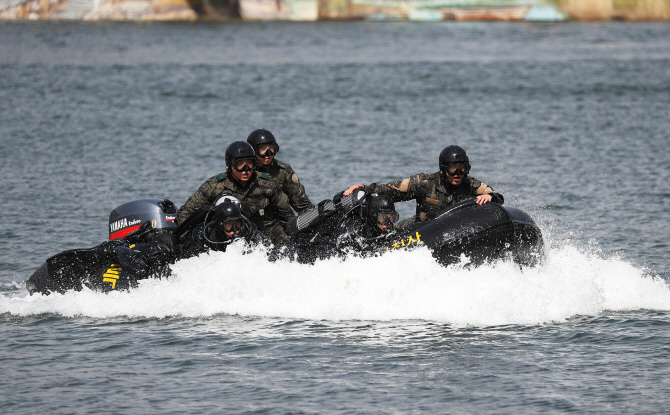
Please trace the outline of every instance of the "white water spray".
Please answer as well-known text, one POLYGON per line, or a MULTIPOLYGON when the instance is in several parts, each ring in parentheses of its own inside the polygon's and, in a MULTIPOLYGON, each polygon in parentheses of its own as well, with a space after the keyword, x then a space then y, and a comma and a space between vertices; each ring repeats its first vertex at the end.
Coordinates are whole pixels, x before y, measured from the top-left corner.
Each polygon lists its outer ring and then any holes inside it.
POLYGON ((216 252, 181 261, 173 266, 173 275, 170 279, 142 281, 139 287, 129 292, 98 293, 88 290, 63 294, 0 297, 0 312, 23 316, 50 313, 68 317, 81 316, 108 318, 119 316, 161 318, 172 316, 205 317, 220 314, 324 320, 378 320, 417 319, 473 326, 559 322, 576 315, 597 315, 606 311, 670 310, 670 289, 664 280, 652 276, 617 258, 604 259, 581 252, 574 247, 549 248, 543 266, 522 269, 512 262, 503 261, 474 268, 462 266, 442 267, 433 260, 428 250, 397 251, 375 258, 331 259, 308 265, 285 261, 268 263, 263 253, 243 254, 234 248, 224 253, 216 252))

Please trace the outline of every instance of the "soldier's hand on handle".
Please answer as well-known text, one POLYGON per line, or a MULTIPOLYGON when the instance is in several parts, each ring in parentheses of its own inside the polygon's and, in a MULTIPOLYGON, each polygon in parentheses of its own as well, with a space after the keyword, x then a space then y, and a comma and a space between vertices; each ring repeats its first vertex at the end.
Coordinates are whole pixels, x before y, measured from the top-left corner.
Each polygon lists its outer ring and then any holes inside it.
POLYGON ((477 196, 476 201, 477 204, 482 205, 483 205, 491 201, 492 200, 492 196, 489 194, 483 194, 485 195, 481 195, 477 196))
POLYGON ((356 185, 354 185, 350 187, 346 190, 343 193, 344 196, 348 196, 352 194, 355 190, 360 188, 364 188, 364 185, 360 184, 356 185))

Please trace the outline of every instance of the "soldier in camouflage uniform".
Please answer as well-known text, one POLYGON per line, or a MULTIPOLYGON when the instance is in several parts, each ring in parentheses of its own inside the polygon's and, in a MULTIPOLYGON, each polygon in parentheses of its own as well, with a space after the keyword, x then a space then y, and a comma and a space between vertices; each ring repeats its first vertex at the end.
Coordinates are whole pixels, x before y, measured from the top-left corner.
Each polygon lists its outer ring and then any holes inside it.
POLYGON ((299 214, 314 207, 307 196, 304 187, 300 182, 297 176, 289 164, 280 161, 274 158, 279 149, 279 147, 274 136, 270 131, 263 129, 258 129, 249 134, 247 141, 255 150, 258 164, 257 171, 269 174, 274 180, 278 182, 283 191, 288 197, 291 207, 299 214))
POLYGON ((254 149, 247 142, 237 141, 230 145, 226 151, 226 161, 227 171, 209 179, 194 193, 178 211, 176 220, 177 224, 184 222, 194 211, 201 207, 210 205, 223 195, 232 195, 241 202, 242 212, 259 230, 265 233, 276 246, 288 246, 290 241, 281 223, 286 223, 293 215, 288 204, 288 197, 284 194, 279 186, 268 174, 256 172, 256 161, 254 149))
POLYGON ((368 186, 356 185, 349 188, 344 194, 348 195, 358 188, 363 188, 367 192, 388 195, 396 202, 400 201, 417 200, 416 216, 398 223, 397 227, 403 227, 415 222, 428 220, 434 218, 448 207, 471 197, 477 197, 477 203, 481 205, 492 201, 499 204, 504 202, 503 196, 495 191, 489 186, 474 178, 467 176, 471 167, 466 152, 461 147, 452 145, 444 148, 440 154, 439 161, 440 171, 432 174, 420 174, 411 176, 401 181, 392 182, 384 185, 375 183, 368 186))

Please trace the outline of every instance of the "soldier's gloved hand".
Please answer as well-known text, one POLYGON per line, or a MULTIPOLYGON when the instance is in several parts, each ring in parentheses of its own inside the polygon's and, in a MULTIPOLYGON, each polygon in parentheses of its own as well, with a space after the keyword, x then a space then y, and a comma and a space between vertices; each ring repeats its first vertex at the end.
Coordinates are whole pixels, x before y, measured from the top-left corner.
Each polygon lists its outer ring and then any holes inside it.
POLYGON ((139 276, 146 274, 150 271, 144 259, 144 255, 127 247, 117 247, 115 250, 119 263, 123 269, 139 276))
POLYGON ((123 246, 127 243, 122 239, 113 239, 115 240, 106 241, 100 244, 99 247, 103 253, 104 253, 109 256, 112 256, 116 254, 114 250, 118 247, 123 246))

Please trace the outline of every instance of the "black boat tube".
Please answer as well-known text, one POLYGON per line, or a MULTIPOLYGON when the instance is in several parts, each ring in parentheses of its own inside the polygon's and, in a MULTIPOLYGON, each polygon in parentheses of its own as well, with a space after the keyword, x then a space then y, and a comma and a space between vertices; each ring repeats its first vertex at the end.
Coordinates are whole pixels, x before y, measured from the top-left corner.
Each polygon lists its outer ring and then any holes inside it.
POLYGON ((529 215, 517 208, 504 206, 493 203, 478 205, 475 199, 470 199, 451 207, 430 221, 415 223, 399 230, 401 237, 390 246, 388 250, 401 249, 412 249, 419 246, 425 246, 429 248, 438 262, 447 265, 460 262, 463 256, 467 257, 472 265, 479 265, 488 261, 505 258, 510 258, 521 265, 534 266, 542 260, 543 242, 541 231, 529 215))

